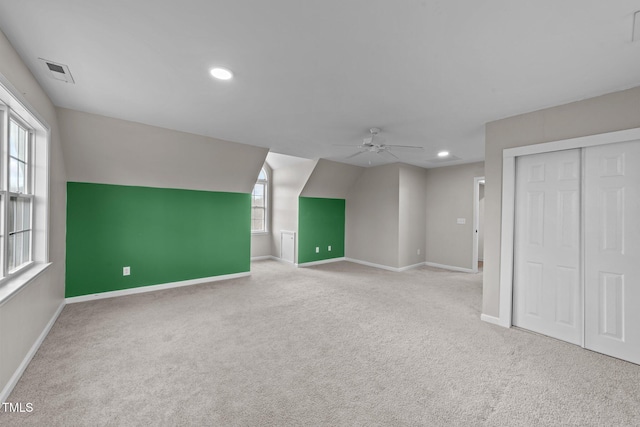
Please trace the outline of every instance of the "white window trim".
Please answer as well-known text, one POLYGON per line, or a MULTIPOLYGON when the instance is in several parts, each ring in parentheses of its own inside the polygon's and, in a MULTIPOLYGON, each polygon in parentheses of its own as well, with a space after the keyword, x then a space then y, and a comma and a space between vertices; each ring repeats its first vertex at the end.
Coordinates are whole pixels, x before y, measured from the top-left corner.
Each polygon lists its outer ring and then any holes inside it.
MULTIPOLYGON (((32 197, 32 262, 24 265, 19 269, 0 279, 0 306, 8 301, 50 266, 49 256, 50 215, 49 210, 50 178, 50 151, 51 127, 42 117, 26 100, 4 75, 0 74, 0 103, 3 107, 3 115, 6 119, 4 124, 8 124, 8 117, 10 113, 29 128, 33 130, 30 155, 33 159, 32 174, 36 168, 42 167, 47 173, 30 176, 32 197)), ((9 234, 5 228, 5 242, 9 234)), ((6 189, 7 197, 12 194, 6 189)))
MULTIPOLYGON (((254 185, 254 189, 256 184, 262 182, 265 184, 264 189, 264 230, 255 231, 251 230, 251 234, 255 236, 262 235, 267 235, 270 233, 269 228, 269 218, 270 196, 270 175, 269 170, 266 164, 262 166, 261 171, 264 171, 266 178, 265 180, 258 179, 254 185)), ((253 197, 251 209, 253 210, 253 197)), ((253 189, 252 192, 253 195, 253 189)))

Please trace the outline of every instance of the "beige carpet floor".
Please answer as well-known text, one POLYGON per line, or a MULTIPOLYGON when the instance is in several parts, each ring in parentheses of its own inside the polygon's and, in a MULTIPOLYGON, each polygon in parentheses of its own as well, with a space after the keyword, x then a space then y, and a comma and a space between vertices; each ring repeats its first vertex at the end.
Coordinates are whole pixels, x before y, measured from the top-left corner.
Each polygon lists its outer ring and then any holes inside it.
POLYGON ((70 305, 66 307, 8 400, 34 404, 31 414, 0 414, 1 425, 78 426, 82 425, 339 426, 531 426, 535 425, 640 426, 640 366, 517 329, 505 329, 480 321, 482 276, 426 268, 394 273, 345 262, 300 269, 273 261, 254 262, 251 277, 183 288, 70 305))

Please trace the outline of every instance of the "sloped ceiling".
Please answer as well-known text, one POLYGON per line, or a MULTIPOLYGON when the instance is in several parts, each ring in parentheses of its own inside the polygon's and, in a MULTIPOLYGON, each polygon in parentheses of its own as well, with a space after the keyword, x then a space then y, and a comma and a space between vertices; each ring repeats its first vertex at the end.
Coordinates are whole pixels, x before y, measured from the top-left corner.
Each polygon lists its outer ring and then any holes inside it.
POLYGON ((640 0, 539 0, 533 1, 489 0, 481 2, 470 0, 325 0, 319 1, 263 0, 95 0, 0 0, 0 26, 57 106, 271 149, 280 153, 309 158, 325 158, 366 166, 390 161, 372 153, 345 159, 358 149, 334 144, 359 144, 372 126, 380 127, 387 144, 418 145, 423 151, 394 151, 402 162, 428 167, 443 164, 430 162, 439 149, 448 149, 464 163, 484 159, 484 122, 640 85, 640 42, 631 43, 633 13, 640 8, 640 0), (38 57, 68 65, 76 83, 71 85, 49 78, 38 57), (236 77, 226 82, 212 80, 208 71, 213 66, 229 67, 236 77))

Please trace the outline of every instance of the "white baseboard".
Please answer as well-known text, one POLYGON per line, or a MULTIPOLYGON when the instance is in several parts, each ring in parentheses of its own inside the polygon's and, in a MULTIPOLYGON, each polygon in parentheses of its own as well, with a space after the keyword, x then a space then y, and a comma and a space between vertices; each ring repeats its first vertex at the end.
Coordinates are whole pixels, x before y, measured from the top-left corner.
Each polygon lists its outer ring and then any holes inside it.
POLYGON ((256 261, 272 259, 276 259, 276 257, 269 255, 265 255, 267 256, 263 256, 251 257, 250 261, 256 261))
POLYGON ((351 262, 372 267, 386 270, 396 272, 402 272, 424 266, 423 262, 412 265, 402 267, 398 268, 399 267, 394 267, 373 263, 366 261, 350 258, 345 258, 345 260, 351 262))
POLYGON ((426 263, 423 262, 419 263, 411 265, 398 268, 399 273, 400 272, 403 272, 409 270, 421 267, 425 265, 425 264, 426 263))
POLYGON ((498 326, 509 327, 508 325, 504 325, 500 318, 492 316, 485 314, 481 314, 481 320, 485 322, 498 325, 498 326))
POLYGON ((306 267, 324 264, 342 261, 345 261, 345 257, 335 257, 337 258, 333 258, 322 260, 310 262, 298 264, 295 264, 296 267, 306 267))
POLYGON ((295 263, 283 259, 275 256, 271 256, 270 259, 283 263, 290 265, 294 265, 295 267, 295 263))
POLYGON ((122 296, 143 293, 156 291, 211 282, 238 278, 250 276, 250 272, 242 272, 244 273, 239 273, 201 278, 163 284, 144 286, 122 290, 112 291, 67 298, 65 300, 67 304, 76 303, 122 296))
POLYGON ((446 265, 435 263, 429 262, 425 262, 424 265, 437 268, 468 273, 474 273, 473 269, 465 268, 454 266, 446 265))
POLYGON ((47 324, 38 338, 34 343, 27 354, 10 379, 0 394, 0 403, 4 403, 21 377, 48 334, 65 306, 65 302, 63 300, 47 324))
POLYGON ((401 272, 400 268, 388 266, 380 264, 373 263, 366 261, 350 258, 345 258, 346 261, 355 263, 367 266, 386 270, 396 272, 401 272))

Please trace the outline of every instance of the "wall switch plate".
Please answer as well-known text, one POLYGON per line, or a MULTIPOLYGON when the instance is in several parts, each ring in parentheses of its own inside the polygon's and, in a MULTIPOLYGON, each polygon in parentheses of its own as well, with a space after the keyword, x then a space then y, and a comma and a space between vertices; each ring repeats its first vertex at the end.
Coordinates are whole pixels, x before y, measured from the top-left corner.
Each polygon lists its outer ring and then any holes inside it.
POLYGON ((129 276, 131 274, 130 271, 130 267, 128 266, 124 267, 123 268, 123 276, 129 276))
POLYGON ((316 248, 315 252, 318 253, 319 253, 319 247, 316 247, 316 248))
POLYGON ((331 245, 328 246, 328 251, 331 251, 331 245))
POLYGON ((466 224, 466 218, 457 218, 457 224, 464 225, 462 224, 466 224))
POLYGON ((417 255, 420 255, 421 251, 421 249, 417 249, 417 255))

